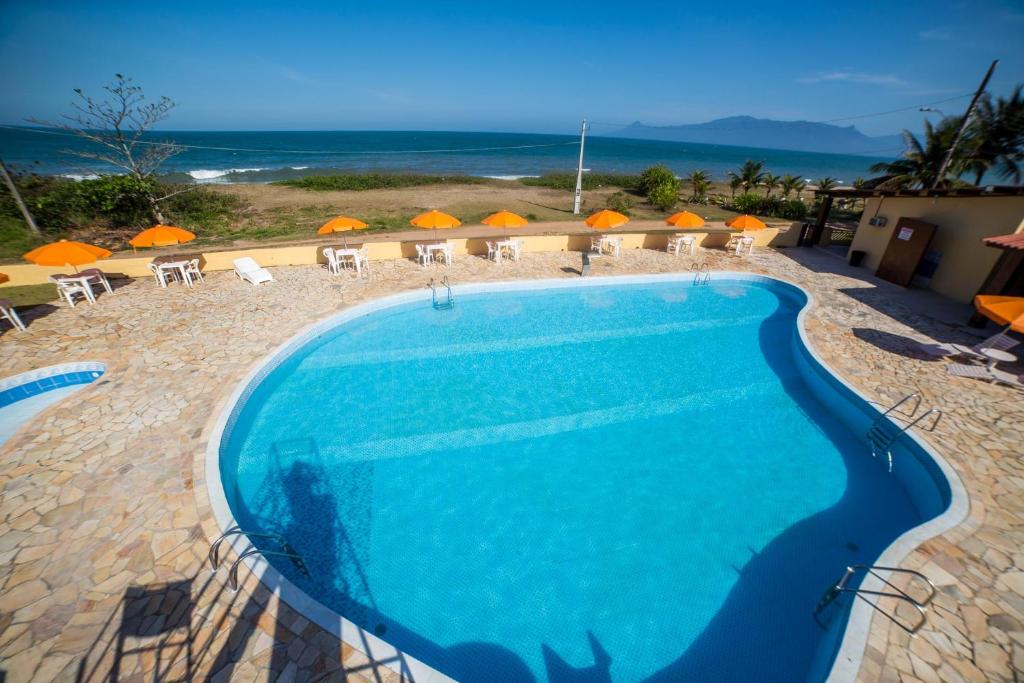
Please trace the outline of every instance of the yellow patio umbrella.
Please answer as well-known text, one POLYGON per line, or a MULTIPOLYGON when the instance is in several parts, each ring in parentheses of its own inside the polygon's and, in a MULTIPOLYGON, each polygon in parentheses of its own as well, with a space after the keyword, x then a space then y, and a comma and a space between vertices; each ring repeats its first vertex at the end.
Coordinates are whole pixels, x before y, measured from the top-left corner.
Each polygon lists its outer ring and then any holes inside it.
POLYGON ((317 230, 317 234, 329 234, 335 232, 341 232, 368 228, 368 224, 355 218, 342 215, 328 221, 317 230))
POLYGON ((674 214, 666 219, 666 224, 681 228, 697 228, 705 226, 705 222, 700 216, 688 211, 682 211, 674 214))
POLYGON ((517 214, 504 210, 502 210, 483 219, 482 223, 495 228, 513 228, 522 227, 528 224, 527 220, 517 214))
POLYGON ((726 225, 731 228, 737 230, 758 230, 767 228, 766 224, 761 221, 752 215, 745 214, 726 221, 726 225))
POLYGON ((139 247, 146 247, 163 246, 188 242, 194 240, 196 236, 194 233, 178 227, 158 224, 139 233, 129 240, 129 244, 134 248, 139 247))
POLYGON ((445 213, 435 210, 430 210, 414 217, 410 222, 413 226, 426 229, 441 229, 457 227, 461 225, 461 221, 454 217, 445 213))
POLYGON ((593 214, 586 219, 585 223, 589 226, 596 229, 610 229, 622 226, 629 222, 629 218, 623 214, 609 209, 605 209, 593 214))
POLYGON ((61 240, 60 241, 44 245, 24 254, 23 258, 38 265, 49 266, 73 266, 77 270, 77 266, 92 263, 99 259, 109 257, 111 252, 103 248, 75 241, 61 240))
POLYGON ((974 300, 977 310, 985 316, 999 324, 1006 325, 1008 330, 1011 329, 1018 332, 1024 333, 1024 297, 1017 297, 994 295, 977 295, 974 300))
POLYGON ((4 283, 9 281, 9 276, 3 273, 0 273, 0 283, 4 283))

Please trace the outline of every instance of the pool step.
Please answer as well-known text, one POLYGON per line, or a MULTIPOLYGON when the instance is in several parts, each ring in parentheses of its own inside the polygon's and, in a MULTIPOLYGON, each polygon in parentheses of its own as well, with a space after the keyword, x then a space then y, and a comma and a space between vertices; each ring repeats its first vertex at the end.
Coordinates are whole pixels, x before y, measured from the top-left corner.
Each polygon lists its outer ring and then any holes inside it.
POLYGON ((891 450, 891 445, 898 437, 930 416, 935 416, 933 421, 926 431, 933 432, 943 414, 939 408, 934 407, 924 413, 917 415, 922 399, 919 393, 913 393, 905 396, 876 417, 866 434, 867 439, 872 451, 872 456, 876 458, 883 453, 887 456, 889 473, 893 468, 893 458, 891 450), (912 402, 913 406, 909 413, 904 412, 902 416, 895 411, 905 404, 912 402), (895 422, 893 418, 905 420, 907 424, 902 426, 895 422))
MULTIPOLYGON (((817 621, 821 612, 841 595, 850 593, 864 600, 871 606, 912 636, 918 632, 927 621, 926 609, 936 595, 936 587, 925 575, 918 571, 902 568, 860 564, 848 566, 844 574, 825 592, 814 611, 814 616, 817 621), (925 587, 927 595, 922 599, 915 598, 906 591, 897 586, 879 572, 898 573, 910 576, 911 580, 918 579, 925 587), (905 622, 897 617, 895 608, 890 612, 877 605, 878 598, 890 598, 909 604, 917 614, 917 618, 912 622, 905 622), (863 573, 865 577, 858 588, 849 586, 858 573, 863 573), (873 601, 868 596, 875 597, 873 601)), ((826 626, 819 621, 819 625, 826 626)))

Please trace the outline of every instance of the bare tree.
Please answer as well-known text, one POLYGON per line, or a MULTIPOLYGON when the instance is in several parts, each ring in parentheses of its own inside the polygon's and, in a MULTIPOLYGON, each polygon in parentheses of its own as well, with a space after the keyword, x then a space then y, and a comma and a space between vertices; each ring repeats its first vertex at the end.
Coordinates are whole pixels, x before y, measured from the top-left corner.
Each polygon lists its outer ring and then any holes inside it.
POLYGON ((109 94, 105 99, 97 100, 78 89, 73 90, 78 98, 72 105, 74 113, 61 115, 62 121, 52 122, 30 119, 33 123, 63 130, 91 143, 97 149, 67 150, 71 154, 84 158, 104 162, 122 170, 139 181, 140 190, 149 203, 155 219, 161 223, 165 221, 159 203, 185 190, 179 190, 166 194, 160 193, 158 184, 153 181, 153 176, 167 159, 182 152, 184 148, 172 142, 163 142, 144 139, 146 132, 168 116, 175 103, 164 95, 155 102, 146 102, 142 87, 133 84, 132 79, 116 73, 114 82, 102 88, 109 94))

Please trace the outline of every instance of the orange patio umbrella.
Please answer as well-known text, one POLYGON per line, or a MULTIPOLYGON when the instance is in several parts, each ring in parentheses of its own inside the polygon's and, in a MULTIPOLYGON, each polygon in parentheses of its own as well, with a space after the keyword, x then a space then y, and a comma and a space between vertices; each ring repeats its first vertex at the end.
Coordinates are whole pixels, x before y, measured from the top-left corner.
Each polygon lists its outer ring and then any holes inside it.
POLYGON ((184 243, 195 240, 196 234, 178 227, 158 224, 139 233, 129 240, 129 244, 133 247, 150 247, 184 243))
POLYGON ((1024 297, 1017 297, 994 295, 977 295, 974 300, 975 305, 979 312, 999 324, 1006 325, 1008 329, 1024 333, 1024 297))
POLYGON ((609 229, 619 227, 629 222, 629 218, 623 214, 609 209, 605 209, 593 214, 586 219, 585 223, 589 226, 596 229, 609 229))
POLYGON ((413 226, 426 229, 437 229, 454 228, 461 225, 461 221, 454 217, 445 213, 435 210, 430 210, 414 217, 410 222, 413 226))
POLYGON ((681 228, 697 228, 705 226, 705 222, 700 216, 688 211, 682 211, 674 214, 666 219, 666 224, 681 228))
POLYGON ((767 228, 766 224, 755 217, 751 215, 744 214, 725 222, 727 226, 733 229, 740 230, 758 230, 767 228))
POLYGON ((9 276, 3 273, 0 273, 0 283, 8 282, 10 278, 9 277, 9 276))
POLYGON ((368 224, 355 218, 342 215, 328 221, 317 230, 318 234, 327 234, 335 232, 341 232, 368 228, 368 224))
POLYGON ((482 223, 495 228, 513 228, 522 227, 528 224, 527 220, 517 214, 504 210, 502 210, 483 219, 482 223))
POLYGON ((75 267, 91 263, 110 256, 111 252, 103 248, 75 241, 61 240, 60 241, 44 245, 24 254, 23 258, 38 265, 49 266, 71 266, 75 267))

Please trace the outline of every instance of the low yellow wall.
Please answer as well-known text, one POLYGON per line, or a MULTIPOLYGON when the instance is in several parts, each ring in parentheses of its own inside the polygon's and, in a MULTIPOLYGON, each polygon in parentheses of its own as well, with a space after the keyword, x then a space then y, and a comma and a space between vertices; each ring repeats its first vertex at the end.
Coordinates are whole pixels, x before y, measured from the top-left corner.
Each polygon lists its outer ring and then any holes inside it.
MULTIPOLYGON (((235 259, 249 256, 262 266, 309 265, 326 262, 322 254, 325 245, 308 245, 268 247, 206 252, 189 251, 187 246, 181 248, 178 255, 200 259, 201 268, 205 271, 231 270, 235 259)), ((589 251, 592 235, 581 235, 525 235, 520 238, 525 252, 589 251)), ((100 268, 109 274, 136 278, 152 276, 148 266, 155 254, 140 253, 119 255, 89 266, 100 268)), ((45 267, 27 263, 23 264, 0 265, 0 270, 11 278, 0 287, 44 284, 52 274, 72 272, 68 267, 45 267)), ((378 261, 415 257, 415 242, 367 242, 369 260, 378 261)), ((664 250, 670 233, 612 233, 622 239, 622 249, 646 249, 664 250)), ((447 240, 451 244, 455 255, 481 255, 487 253, 486 240, 481 238, 460 238, 447 240)), ((688 231, 684 233, 696 237, 699 246, 707 248, 722 247, 732 233, 722 231, 704 232, 688 231)), ((766 247, 780 231, 776 227, 745 233, 755 238, 755 247, 766 247)))

